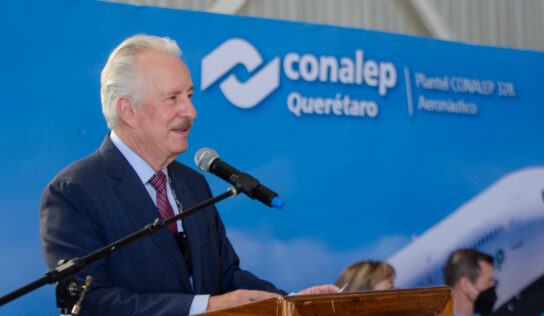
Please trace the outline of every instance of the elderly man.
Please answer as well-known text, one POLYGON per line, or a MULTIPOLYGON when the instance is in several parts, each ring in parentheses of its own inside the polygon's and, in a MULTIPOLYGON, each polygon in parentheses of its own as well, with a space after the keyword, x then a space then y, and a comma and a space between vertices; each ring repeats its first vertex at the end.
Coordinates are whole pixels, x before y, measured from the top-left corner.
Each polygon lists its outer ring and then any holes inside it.
POLYGON ((448 259, 443 271, 445 283, 453 289, 454 315, 463 316, 481 315, 484 316, 491 313, 496 300, 495 283, 493 276, 493 258, 487 254, 471 249, 461 249, 452 253, 448 259))
MULTIPOLYGON (((191 100, 194 88, 188 68, 179 58, 181 52, 176 43, 168 38, 138 35, 124 41, 111 54, 101 76, 101 96, 103 113, 111 131, 96 152, 62 170, 45 189, 40 210, 40 230, 44 255, 49 268, 55 267, 58 260, 83 256, 145 226, 159 216, 166 218, 210 198, 211 194, 205 179, 198 173, 173 160, 187 149, 187 140, 196 112, 191 100)), ((83 304, 81 314, 106 315, 186 315, 228 307, 285 294, 269 283, 239 268, 239 260, 226 235, 224 226, 214 206, 204 210, 172 225, 152 236, 138 241, 87 267, 75 277, 81 284, 86 275, 94 276, 93 285, 83 304)), ((337 290, 333 285, 308 288, 302 293, 325 293, 337 290)))

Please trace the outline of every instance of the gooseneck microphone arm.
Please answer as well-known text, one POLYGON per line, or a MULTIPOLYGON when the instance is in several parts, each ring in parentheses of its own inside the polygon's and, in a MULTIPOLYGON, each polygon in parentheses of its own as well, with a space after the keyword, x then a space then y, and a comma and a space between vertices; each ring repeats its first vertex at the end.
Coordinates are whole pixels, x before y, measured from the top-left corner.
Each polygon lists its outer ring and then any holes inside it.
POLYGON ((203 209, 227 198, 236 196, 242 190, 242 186, 236 186, 229 189, 224 193, 201 203, 165 220, 159 217, 154 222, 147 225, 142 229, 91 253, 83 257, 74 258, 45 273, 43 277, 36 280, 0 298, 0 306, 5 304, 38 288, 46 284, 53 284, 69 277, 75 273, 84 269, 87 265, 108 255, 131 243, 136 241, 146 236, 151 236, 170 224, 189 216, 203 209))

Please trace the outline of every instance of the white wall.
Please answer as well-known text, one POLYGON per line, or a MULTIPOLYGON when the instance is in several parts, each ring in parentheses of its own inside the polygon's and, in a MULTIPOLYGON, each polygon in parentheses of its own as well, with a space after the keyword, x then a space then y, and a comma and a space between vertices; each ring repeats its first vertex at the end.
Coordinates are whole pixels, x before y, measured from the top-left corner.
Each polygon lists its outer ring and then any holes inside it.
POLYGON ((521 1, 505 0, 236 0, 107 0, 115 2, 205 11, 210 9, 215 4, 224 4, 232 10, 227 12, 222 6, 221 12, 243 15, 327 24, 436 37, 489 45, 530 49, 544 51, 544 0, 525 0, 521 1), (451 37, 444 37, 437 27, 441 28, 451 37))

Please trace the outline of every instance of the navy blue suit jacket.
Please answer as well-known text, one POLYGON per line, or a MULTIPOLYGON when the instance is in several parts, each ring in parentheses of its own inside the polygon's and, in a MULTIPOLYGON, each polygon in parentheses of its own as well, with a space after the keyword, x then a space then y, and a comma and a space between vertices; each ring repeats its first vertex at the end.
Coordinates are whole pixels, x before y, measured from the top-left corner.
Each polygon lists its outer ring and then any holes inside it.
MULTIPOLYGON (((218 295, 237 289, 257 289, 286 294, 266 281, 259 279, 252 274, 239 268, 239 260, 225 233, 225 229, 216 209, 212 206, 184 219, 184 225, 190 244, 194 287, 191 286, 183 258, 174 238, 166 228, 151 237, 147 237, 125 247, 107 257, 89 265, 75 277, 81 285, 87 274, 94 278, 91 292, 84 299, 81 315, 188 315, 194 294, 218 295)), ((138 176, 107 135, 98 151, 62 170, 44 190, 40 211, 40 231, 44 256, 49 268, 56 268, 58 260, 84 256, 139 229, 152 222, 159 216, 156 207, 138 176)), ((211 192, 203 176, 178 162, 173 162, 168 167, 174 190, 185 210, 211 197, 211 192)))

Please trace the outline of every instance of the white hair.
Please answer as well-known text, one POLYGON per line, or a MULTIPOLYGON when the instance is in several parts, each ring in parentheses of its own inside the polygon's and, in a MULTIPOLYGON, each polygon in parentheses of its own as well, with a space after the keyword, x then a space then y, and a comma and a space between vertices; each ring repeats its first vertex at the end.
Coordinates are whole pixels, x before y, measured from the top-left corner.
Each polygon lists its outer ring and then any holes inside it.
POLYGON ((161 37, 145 35, 135 35, 125 40, 113 50, 101 74, 101 95, 102 111, 106 120, 108 127, 112 129, 118 126, 119 117, 117 111, 116 103, 120 97, 129 97, 135 105, 141 106, 141 98, 139 90, 141 80, 138 76, 138 70, 136 60, 137 54, 144 51, 153 51, 170 53, 180 57, 181 51, 176 42, 168 37, 161 37))

